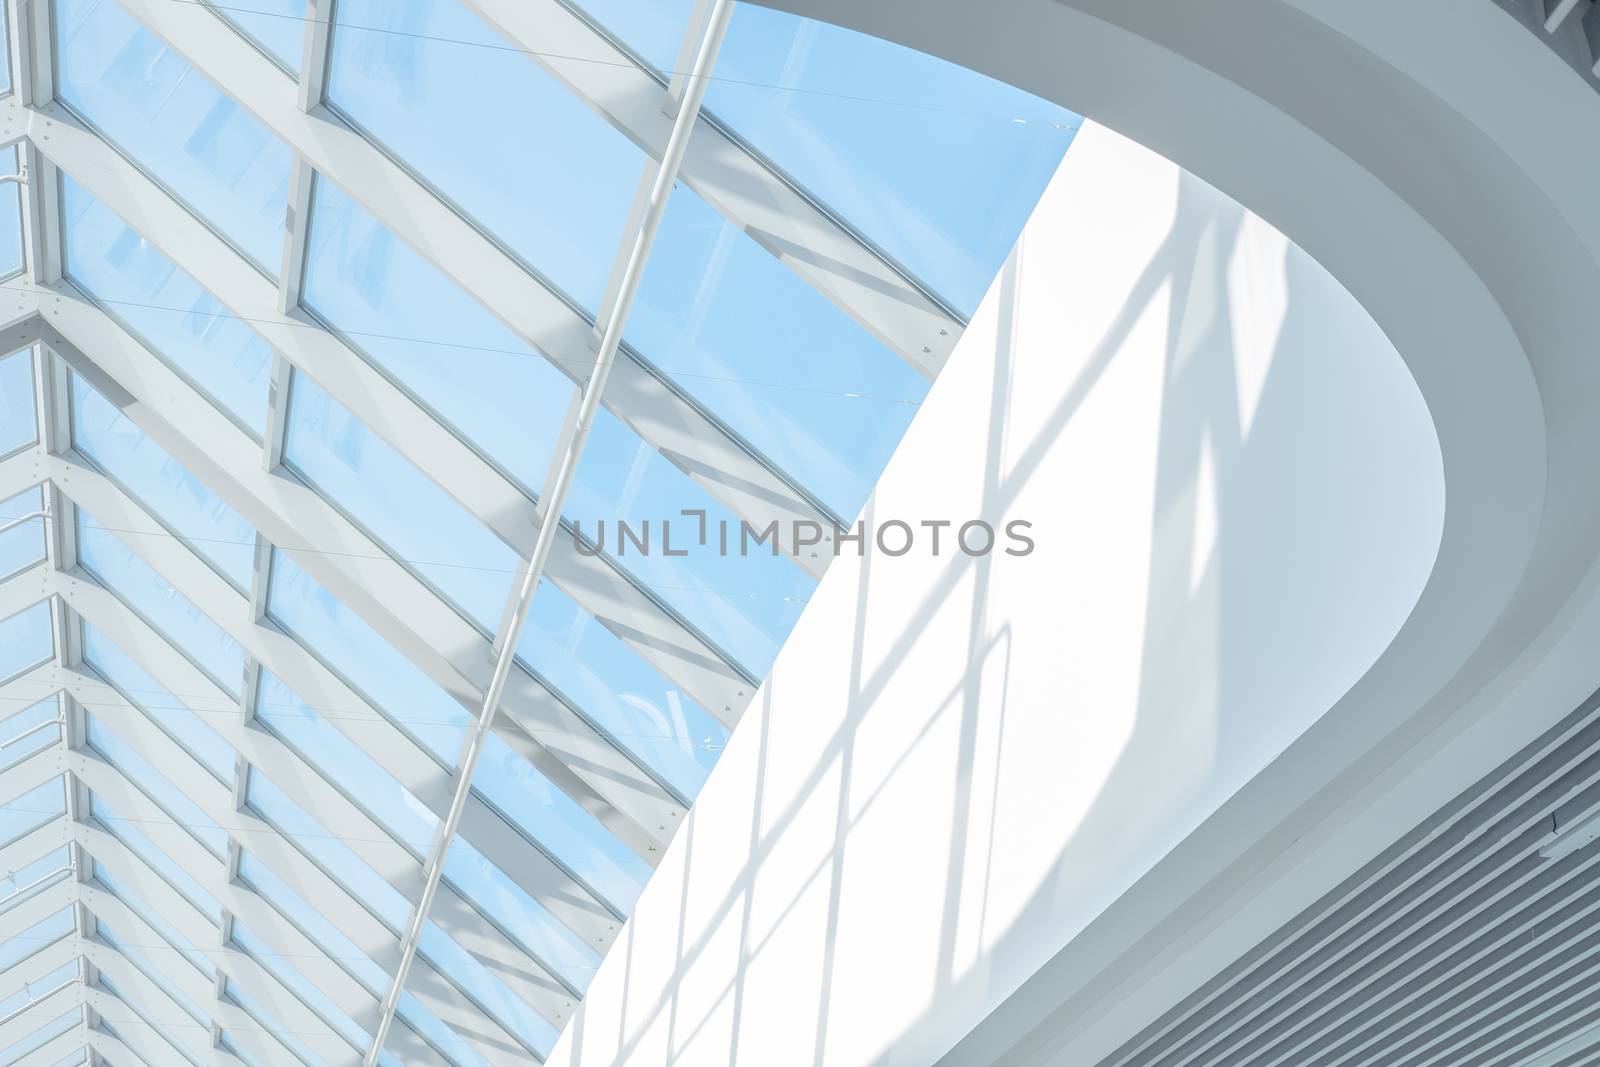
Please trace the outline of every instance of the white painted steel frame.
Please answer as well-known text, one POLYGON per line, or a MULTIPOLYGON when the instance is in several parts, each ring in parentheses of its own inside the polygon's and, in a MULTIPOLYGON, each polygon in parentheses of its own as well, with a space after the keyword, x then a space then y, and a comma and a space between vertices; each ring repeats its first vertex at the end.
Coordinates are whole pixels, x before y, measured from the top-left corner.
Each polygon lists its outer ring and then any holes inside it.
MULTIPOLYGON (((596 345, 623 353, 603 399, 609 409, 738 515, 756 525, 833 516, 618 343, 622 320, 611 304, 629 285, 621 254, 600 329, 323 104, 331 26, 330 0, 309 0, 298 85, 210 10, 155 0, 118 0, 295 151, 280 282, 274 285, 159 185, 55 101, 49 0, 7 0, 14 94, 0 102, 0 144, 17 143, 31 178, 24 190, 25 277, 0 284, 4 345, 36 344, 40 444, 0 462, 0 496, 43 484, 49 512, 46 560, 0 583, 0 617, 50 598, 56 658, 0 686, 9 701, 59 694, 67 724, 60 741, 0 771, 0 798, 66 773, 67 810, 0 848, 0 861, 18 868, 66 845, 75 871, 0 906, 0 929, 71 906, 76 930, 30 967, 81 954, 83 1023, 24 1062, 87 1045, 89 1057, 160 1066, 172 1050, 96 978, 103 973, 147 1018, 176 1023, 188 1017, 169 994, 93 933, 101 919, 135 945, 160 946, 161 936, 92 878, 100 865, 139 894, 218 965, 217 982, 204 981, 174 950, 143 953, 164 981, 210 1012, 209 1023, 171 1032, 202 1064, 238 1064, 219 1042, 225 1031, 247 1057, 269 1064, 293 1058, 224 993, 229 983, 263 1005, 333 1065, 362 1058, 307 1005, 227 937, 235 919, 285 956, 380 1044, 394 1011, 237 877, 241 849, 292 881, 385 972, 395 976, 408 944, 244 802, 256 768, 296 795, 415 906, 437 884, 431 918, 557 1028, 568 1018, 578 995, 437 875, 444 848, 428 862, 253 718, 253 683, 242 701, 221 689, 133 610, 77 567, 74 516, 80 500, 106 524, 151 536, 123 536, 128 546, 245 648, 247 680, 268 668, 314 706, 347 711, 328 720, 447 824, 459 804, 460 834, 585 940, 604 951, 621 918, 265 614, 266 563, 277 545, 464 705, 482 704, 504 636, 483 634, 332 505, 281 467, 289 372, 305 372, 520 554, 537 561, 541 511, 527 492, 300 308, 313 175, 335 181, 577 382, 596 345), (265 439, 243 432, 165 362, 62 279, 59 173, 68 173, 274 345, 274 360, 265 439), (66 368, 82 375, 260 531, 250 593, 241 595, 129 494, 70 448, 66 368), (99 627, 165 687, 183 696, 239 753, 232 782, 220 782, 133 704, 81 666, 80 617, 99 627), (137 748, 230 836, 226 857, 214 856, 105 759, 85 747, 85 708, 137 748), (205 885, 223 906, 221 931, 88 813, 89 793, 102 794, 205 885)), ((934 373, 961 331, 958 318, 727 132, 704 121, 681 144, 686 183, 924 374, 934 373)), ((511 669, 493 729, 652 865, 682 819, 685 802, 534 677, 511 669)), ((753 678, 626 576, 555 538, 544 573, 659 671, 731 727, 754 691, 753 678)), ((693 87, 681 74, 667 86, 635 64, 564 62, 536 54, 535 60, 676 176, 668 141, 693 87)), ((407 989, 492 1064, 524 1063, 533 1052, 421 957, 407 989)), ((513 42, 558 40, 613 62, 627 53, 555 0, 467 3, 513 42)), ((446 1059, 401 1021, 391 1044, 405 1062, 444 1067, 446 1059)), ((808 554, 796 561, 816 575, 823 564, 808 554)), ((648 212, 642 184, 635 223, 648 212)))

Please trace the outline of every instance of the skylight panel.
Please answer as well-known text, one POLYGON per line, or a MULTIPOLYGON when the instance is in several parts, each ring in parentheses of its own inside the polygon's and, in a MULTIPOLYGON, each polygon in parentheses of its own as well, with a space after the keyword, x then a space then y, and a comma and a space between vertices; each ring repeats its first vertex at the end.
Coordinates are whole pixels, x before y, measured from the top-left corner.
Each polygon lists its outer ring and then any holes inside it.
POLYGON ((215 12, 292 76, 297 76, 301 66, 308 8, 302 0, 206 0, 215 12))
POLYGON ((682 183, 673 192, 625 333, 633 348, 846 522, 855 518, 926 393, 928 380, 682 183))
MULTIPOLYGON (((0 750, 0 771, 21 762, 31 755, 60 742, 60 728, 45 725, 60 719, 60 702, 58 696, 52 695, 0 721, 0 742, 7 742, 8 746, 0 750)), ((12 705, 0 702, 0 715, 10 712, 12 705)))
MULTIPOLYGON (((0 279, 23 270, 24 262, 22 230, 20 185, 16 183, 6 183, 0 186, 0 279)), ((0 174, 18 175, 20 169, 20 159, 16 146, 0 149, 0 174)))
POLYGON ((115 766, 136 786, 168 814, 176 824, 186 830, 220 861, 226 857, 227 833, 162 772, 155 769, 139 752, 112 729, 99 715, 87 714, 87 738, 90 745, 115 766))
POLYGON ((67 277, 254 436, 261 437, 265 423, 271 361, 271 347, 158 250, 68 176, 62 174, 63 260, 67 277))
POLYGON ((32 999, 44 995, 77 978, 79 973, 78 959, 73 960, 57 968, 26 983, 26 985, 10 996, 0 1000, 0 1019, 4 1019, 20 1009, 26 1008, 32 999))
POLYGON ((6 500, 0 502, 0 528, 18 522, 0 535, 0 581, 44 560, 46 553, 44 521, 41 515, 44 503, 43 486, 36 486, 6 500), (40 516, 29 520, 26 516, 40 516))
POLYGON ((72 445, 124 487, 193 550, 209 562, 241 592, 248 592, 254 556, 255 531, 252 526, 146 435, 79 375, 71 375, 72 445))
MULTIPOLYGON (((543 483, 572 388, 539 354, 383 228, 329 181, 316 181, 306 282, 306 303, 356 346, 529 489, 543 483)), ((722 555, 703 546, 685 558, 632 555, 616 561, 753 674, 764 674, 815 585, 792 561, 757 550, 748 556, 722 555)), ((616 521, 627 520, 634 528, 672 518, 683 524, 682 509, 702 509, 713 532, 725 523, 738 539, 740 522, 681 471, 603 408, 594 424, 567 507, 567 518, 580 519, 592 535, 601 519, 607 522, 614 550, 616 521)))
POLYGON ((25 348, 0 358, 0 459, 37 441, 32 349, 25 348))
MULTIPOLYGON (((35 894, 44 890, 64 879, 70 872, 71 858, 67 848, 63 847, 0 877, 0 914, 35 894)), ((4 970, 4 965, 0 965, 0 970, 4 970)))
MULTIPOLYGON (((448 767, 454 766, 473 716, 282 553, 274 553, 268 600, 269 615, 352 684, 448 767)), ((473 783, 474 790, 523 833, 558 858, 582 881, 620 912, 630 909, 649 874, 649 867, 526 760, 491 731, 473 783)))
MULTIPOLYGON (((210 770, 219 781, 231 784, 236 754, 233 749, 200 714, 193 711, 158 683, 112 641, 86 621, 82 621, 82 651, 84 662, 210 770)), ((206 708, 207 715, 238 715, 238 706, 206 708)), ((83 702, 92 709, 97 703, 92 695, 83 702)))
POLYGON ((168 979, 161 967, 154 964, 142 951, 116 937, 104 921, 96 920, 96 933, 105 943, 123 956, 139 971, 169 997, 197 1023, 209 1026, 209 1015, 180 988, 168 979))
MULTIPOLYGON (((453 499, 334 401, 311 378, 295 373, 285 436, 284 461, 359 523, 487 633, 494 630, 521 562, 517 554, 453 499)), ((558 588, 542 581, 518 648, 520 659, 637 760, 689 799, 694 797, 727 738, 727 730, 558 588)))
POLYGON ((142 860, 215 925, 221 922, 221 906, 214 896, 208 891, 184 868, 172 860, 168 854, 148 837, 134 820, 123 818, 97 794, 90 793, 90 815, 102 823, 106 830, 142 860))
POLYGON ((54 652, 54 641, 51 624, 49 601, 40 602, 0 621, 0 684, 50 659, 54 652))
POLYGON ((327 1067, 326 1063, 296 1034, 281 1023, 273 1013, 257 1000, 232 981, 227 981, 224 994, 236 1002, 244 1011, 255 1019, 267 1033, 277 1040, 307 1067, 327 1067))
MULTIPOLYGON (((249 804, 397 934, 408 927, 411 904, 384 879, 259 771, 252 774, 248 792, 249 804)), ((509 990, 473 957, 430 921, 424 929, 420 950, 450 981, 541 1055, 554 1043, 555 1030, 509 990)))
POLYGON ((204 1067, 201 1061, 190 1049, 187 1042, 180 1040, 169 1025, 152 1017, 138 999, 124 994, 110 977, 102 973, 97 978, 97 983, 113 996, 149 1030, 195 1067, 204 1067))
POLYGON ((86 1061, 86 1051, 81 1047, 67 1054, 48 1067, 79 1067, 86 1061))
POLYGON ((178 592, 118 538, 93 519, 83 508, 77 510, 78 563, 156 628, 223 689, 237 696, 241 690, 244 661, 243 649, 217 625, 178 592))
MULTIPOLYGON (((103 864, 96 864, 94 875, 103 888, 121 901, 168 943, 179 956, 209 981, 214 981, 216 974, 215 964, 209 957, 176 930, 166 918, 154 909, 138 894, 115 878, 103 864)), ((103 817, 106 812, 102 803, 99 814, 103 817)))
POLYGON ((189 63, 111 0, 55 0, 55 20, 57 96, 249 257, 268 277, 276 278, 281 252, 285 200, 292 154, 255 119, 193 69, 189 63))
POLYGON ((605 31, 637 54, 656 70, 670 74, 675 71, 679 51, 695 6, 694 0, 583 0, 578 7, 605 31))
POLYGON ((59 775, 0 804, 0 849, 53 819, 64 816, 66 811, 64 777, 59 775))
POLYGON ((67 1032, 81 1022, 81 1007, 74 1006, 70 1010, 38 1028, 28 1035, 4 1050, 0 1050, 0 1067, 8 1067, 60 1035, 67 1032))
MULTIPOLYGON (((426 856, 437 826, 437 817, 376 762, 366 751, 330 724, 269 671, 261 671, 257 718, 341 788, 420 859, 426 856)), ((598 962, 598 957, 586 944, 462 838, 456 838, 446 855, 445 878, 456 890, 520 942, 528 952, 558 972, 576 988, 583 988, 598 962)))
POLYGON ((0 973, 75 932, 75 920, 72 907, 67 907, 40 920, 27 928, 0 941, 0 973))
POLYGON ((327 98, 330 103, 451 200, 495 238, 591 312, 600 305, 645 158, 636 146, 455 0, 343 0, 336 8, 327 98))
POLYGON ((1023 91, 945 61, 870 36, 752 4, 736 4, 704 106, 792 175, 797 181, 962 313, 970 316, 994 278, 1071 141, 1079 117, 1023 91))

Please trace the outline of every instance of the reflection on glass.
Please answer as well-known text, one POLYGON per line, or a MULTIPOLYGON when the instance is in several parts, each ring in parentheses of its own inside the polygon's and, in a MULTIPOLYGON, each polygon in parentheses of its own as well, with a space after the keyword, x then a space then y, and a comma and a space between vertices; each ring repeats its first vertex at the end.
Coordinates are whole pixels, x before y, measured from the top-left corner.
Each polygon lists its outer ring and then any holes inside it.
POLYGON ((213 961, 179 933, 164 916, 151 907, 141 896, 120 882, 102 863, 95 866, 95 878, 106 890, 125 904, 171 946, 208 981, 214 981, 216 972, 213 961))
POLYGON ((661 72, 673 72, 676 66, 678 53, 688 31, 690 16, 695 6, 694 0, 582 0, 579 6, 610 35, 638 54, 652 67, 661 72))
POLYGON ((523 259, 591 312, 599 306, 645 160, 641 151, 534 62, 507 43, 456 0, 341 0, 337 7, 327 99, 523 259))
MULTIPOLYGON (((46 554, 44 521, 42 516, 21 522, 0 534, 0 581, 44 559, 46 554)), ((43 486, 36 486, 4 501, 0 501, 0 528, 31 515, 41 515, 44 503, 43 486)))
MULTIPOLYGON (((529 488, 543 483, 571 389, 565 378, 461 290, 430 267, 328 181, 317 182, 306 285, 307 303, 412 393, 529 488), (449 322, 448 338, 438 324, 449 322)), ((629 555, 616 560, 754 674, 763 675, 815 584, 787 559, 756 552, 748 556, 718 554, 714 540, 683 557, 629 555)), ((675 466, 604 409, 595 422, 565 513, 593 531, 602 519, 614 533, 617 520, 654 525, 669 517, 682 522, 681 509, 703 509, 712 528, 725 522, 737 536, 740 523, 675 466)))
POLYGON ((191 65, 115 3, 104 0, 55 0, 57 96, 167 187, 274 279, 279 265, 291 155, 261 124, 194 70, 191 65))
MULTIPOLYGON (((106 680, 126 699, 157 724, 211 771, 218 780, 231 785, 235 760, 235 751, 208 723, 159 684, 128 655, 95 627, 83 620, 81 627, 84 663, 106 680)), ((209 715, 235 716, 239 713, 237 705, 230 702, 206 710, 209 715)), ((92 709, 96 704, 92 697, 83 702, 92 709)))
POLYGON ((27 957, 39 951, 58 940, 75 932, 75 923, 72 907, 67 907, 42 919, 13 936, 0 940, 0 971, 6 970, 27 957))
POLYGON ((301 65, 307 12, 305 0, 207 0, 216 12, 289 72, 297 75, 301 65))
POLYGON ((627 327, 628 340, 666 374, 847 522, 858 513, 926 393, 928 381, 682 184, 673 193, 627 327))
MULTIPOLYGON (((249 852, 241 853, 240 880, 259 894, 282 915, 293 923, 376 998, 381 998, 388 987, 388 974, 362 952, 359 947, 294 890, 249 852)), ((487 1063, 457 1034, 426 1009, 409 992, 402 992, 397 1011, 399 1018, 442 1052, 459 1067, 488 1067, 487 1063)))
POLYGON ((37 441, 33 388, 32 348, 25 349, 0 357, 0 458, 37 441))
POLYGON ((74 283, 257 438, 265 426, 271 348, 192 279, 73 180, 63 174, 64 271, 74 283))
POLYGON ((47 600, 40 602, 0 622, 0 682, 4 682, 47 660, 53 655, 54 645, 49 604, 47 600))
MULTIPOLYGON (((8 742, 7 747, 0 749, 0 771, 21 762, 31 755, 55 744, 60 740, 60 728, 44 726, 60 718, 60 704, 57 696, 50 696, 13 714, 8 714, 13 706, 10 701, 0 704, 0 713, 8 716, 0 720, 0 742, 8 742)), ((0 902, 12 890, 7 887, 0 887, 0 902)))
POLYGON ((252 997, 230 980, 225 983, 225 995, 236 1002, 244 1011, 255 1019, 268 1034, 275 1038, 295 1057, 308 1067, 327 1067, 326 1062, 314 1053, 296 1033, 290 1030, 256 999, 252 997))
POLYGON ((77 509, 78 563, 156 628, 220 686, 237 697, 240 691, 244 666, 244 652, 238 644, 121 541, 81 507, 77 509))
POLYGON ((0 804, 0 848, 42 825, 65 814, 64 777, 58 776, 0 804))
POLYGON ((150 981, 158 987, 198 1023, 209 1026, 209 1015, 179 987, 168 980, 161 967, 154 965, 138 948, 119 939, 103 921, 96 921, 96 934, 110 946, 122 955, 150 981))
POLYGON ((121 816, 97 794, 90 794, 90 814, 103 825, 106 831, 122 843, 215 925, 221 922, 221 905, 189 871, 175 862, 141 830, 135 821, 121 816))
MULTIPOLYGON (((21 216, 21 185, 17 183, 6 183, 0 186, 0 278, 21 271, 24 265, 24 258, 21 216)), ((20 172, 20 160, 15 146, 0 150, 0 173, 15 175, 20 172)), ((3 47, 0 47, 0 62, 3 62, 3 47)))
MULTIPOLYGON (((519 564, 518 555, 442 490, 340 406, 313 381, 297 373, 294 379, 285 440, 285 462, 381 540, 387 549, 419 573, 486 632, 495 628, 519 564)), ((622 747, 689 799, 696 794, 726 739, 727 730, 690 699, 668 683, 624 643, 554 585, 543 582, 519 644, 520 658, 622 747)))
MULTIPOLYGON (((306 704, 276 676, 262 670, 256 720, 269 728, 324 774, 340 783, 343 789, 419 859, 428 854, 438 818, 361 747, 306 704)), ((597 954, 467 842, 459 837, 446 853, 445 881, 517 939, 528 952, 562 974, 576 988, 583 988, 599 960, 597 954)))
POLYGON ((186 543, 242 591, 248 591, 253 560, 255 531, 252 526, 149 438, 79 375, 71 375, 72 445, 122 485, 186 543))
MULTIPOLYGON (((393 930, 405 930, 412 908, 407 900, 341 841, 329 834, 322 825, 258 770, 252 774, 247 792, 250 805, 292 840, 294 844, 393 930)), ((533 1011, 469 953, 430 921, 423 931, 418 952, 541 1057, 548 1051, 557 1036, 552 1026, 533 1011)))
MULTIPOLYGON (((448 768, 454 766, 473 716, 289 559, 274 552, 268 604, 269 615, 310 650, 321 657, 448 768)), ((630 909, 650 872, 648 866, 494 732, 486 736, 473 790, 531 839, 564 862, 573 873, 620 914, 630 909)))
MULTIPOLYGON (((87 736, 90 745, 171 817, 177 825, 186 830, 209 851, 220 859, 226 858, 227 835, 213 819, 164 773, 155 769, 97 715, 89 714, 87 718, 87 736)), ((181 776, 181 768, 168 768, 181 776)))
MULTIPOLYGON (((287 957, 275 952, 240 920, 236 917, 233 924, 233 936, 238 945, 258 962, 354 1048, 364 1049, 371 1045, 371 1036, 294 966, 287 957)), ((379 1061, 387 1067, 400 1067, 391 1055, 381 1052, 379 1061)))
POLYGON ((970 316, 998 270, 1072 139, 1078 116, 1015 88, 954 64, 863 34, 752 4, 737 4, 706 96, 706 107, 960 311, 970 316))

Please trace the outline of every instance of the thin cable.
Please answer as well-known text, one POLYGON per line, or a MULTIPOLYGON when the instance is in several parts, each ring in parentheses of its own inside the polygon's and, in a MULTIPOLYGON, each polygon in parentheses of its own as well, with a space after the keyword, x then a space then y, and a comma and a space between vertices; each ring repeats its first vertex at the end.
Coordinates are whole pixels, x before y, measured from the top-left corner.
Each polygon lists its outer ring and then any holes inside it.
MULTIPOLYGON (((629 58, 613 59, 529 49, 502 42, 473 41, 381 27, 361 25, 338 20, 329 21, 202 0, 170 0, 170 2, 287 21, 328 25, 331 30, 353 30, 499 52, 506 52, 555 61, 585 63, 606 67, 639 70, 640 66, 629 58)), ((844 101, 987 120, 1012 125, 1047 127, 1053 129, 1077 129, 1076 124, 1030 119, 1020 116, 947 107, 911 100, 896 100, 711 74, 705 78, 708 82, 844 101)), ((664 69, 657 72, 666 77, 687 76, 690 72, 664 69)))
MULTIPOLYGON (((291 318, 271 318, 243 316, 226 309, 207 311, 121 299, 91 297, 97 303, 169 313, 191 318, 208 318, 281 328, 289 327, 340 336, 390 341, 444 348, 457 352, 512 356, 588 368, 592 361, 576 357, 559 357, 540 350, 513 349, 350 329, 330 330, 319 322, 306 322, 291 318)), ((669 377, 699 378, 715 382, 799 393, 826 395, 849 400, 861 400, 890 405, 921 407, 922 400, 874 396, 867 393, 826 389, 822 387, 763 381, 696 371, 685 371, 660 368, 651 363, 650 368, 669 377)), ((0 284, 0 291, 44 295, 48 293, 30 285, 19 286, 0 284)), ((179 3, 200 3, 202 0, 168 0, 179 3)))

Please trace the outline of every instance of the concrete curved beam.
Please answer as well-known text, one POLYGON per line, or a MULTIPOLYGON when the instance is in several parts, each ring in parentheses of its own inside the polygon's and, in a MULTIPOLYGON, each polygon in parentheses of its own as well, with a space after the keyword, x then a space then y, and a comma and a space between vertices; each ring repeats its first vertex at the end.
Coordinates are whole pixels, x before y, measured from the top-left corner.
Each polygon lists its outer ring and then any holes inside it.
POLYGON ((1480 774, 1560 717, 1600 682, 1600 673, 1570 654, 1573 637, 1593 622, 1600 520, 1600 375, 1593 371, 1600 304, 1600 199, 1585 191, 1600 170, 1600 96, 1488 0, 1420 0, 1399 6, 1375 0, 1144 0, 874 0, 763 0, 773 6, 902 43, 1026 88, 1126 134, 1210 182, 1283 231, 1342 282, 1390 337, 1421 389, 1438 431, 1446 479, 1445 529, 1438 561, 1412 616, 1377 663, 1319 723, 958 1045, 945 1062, 1092 1062, 1480 774), (1319 865, 1313 847, 1341 833, 1346 853, 1319 865))

